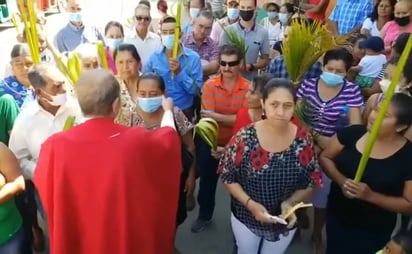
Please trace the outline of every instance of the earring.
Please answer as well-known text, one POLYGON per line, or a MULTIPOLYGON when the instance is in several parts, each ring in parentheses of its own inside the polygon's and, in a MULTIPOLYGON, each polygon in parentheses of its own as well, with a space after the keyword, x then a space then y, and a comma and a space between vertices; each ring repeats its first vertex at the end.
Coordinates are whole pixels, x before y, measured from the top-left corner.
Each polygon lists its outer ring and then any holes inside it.
POLYGON ((265 120, 267 118, 265 112, 266 111, 263 111, 261 117, 262 120, 265 120))

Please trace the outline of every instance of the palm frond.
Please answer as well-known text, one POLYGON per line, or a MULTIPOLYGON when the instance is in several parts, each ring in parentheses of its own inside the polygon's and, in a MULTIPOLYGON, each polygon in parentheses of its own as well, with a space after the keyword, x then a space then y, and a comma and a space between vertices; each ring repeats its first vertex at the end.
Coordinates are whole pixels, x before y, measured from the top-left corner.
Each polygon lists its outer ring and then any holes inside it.
POLYGON ((243 59, 245 59, 247 51, 248 51, 248 47, 247 47, 243 36, 240 35, 237 31, 233 29, 227 28, 221 23, 219 21, 219 24, 221 27, 230 44, 232 44, 238 47, 241 51, 243 55, 243 59))

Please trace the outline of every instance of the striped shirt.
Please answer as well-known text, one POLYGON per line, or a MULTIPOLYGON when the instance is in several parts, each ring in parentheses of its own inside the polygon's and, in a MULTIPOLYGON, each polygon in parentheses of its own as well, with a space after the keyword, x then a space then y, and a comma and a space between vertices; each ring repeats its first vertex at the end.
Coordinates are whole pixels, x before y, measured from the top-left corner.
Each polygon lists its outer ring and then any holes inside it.
POLYGON ((297 93, 297 97, 307 103, 308 108, 305 109, 305 114, 307 118, 312 125, 313 129, 320 134, 328 137, 333 136, 340 128, 345 126, 338 125, 342 118, 342 114, 344 113, 345 107, 354 108, 360 108, 363 104, 363 99, 358 85, 345 80, 341 90, 335 97, 327 101, 321 99, 318 92, 318 83, 319 79, 309 79, 303 81, 302 84, 297 93))
MULTIPOLYGON (((249 88, 249 81, 243 77, 239 74, 238 78, 238 82, 231 92, 227 90, 222 83, 223 81, 221 75, 218 75, 217 77, 209 79, 204 85, 202 93, 202 105, 205 110, 210 110, 220 114, 227 115, 236 115, 239 109, 243 107, 245 103, 245 96, 249 88)), ((233 129, 233 125, 223 125, 219 124, 219 131, 218 146, 225 146, 232 136, 233 129)))

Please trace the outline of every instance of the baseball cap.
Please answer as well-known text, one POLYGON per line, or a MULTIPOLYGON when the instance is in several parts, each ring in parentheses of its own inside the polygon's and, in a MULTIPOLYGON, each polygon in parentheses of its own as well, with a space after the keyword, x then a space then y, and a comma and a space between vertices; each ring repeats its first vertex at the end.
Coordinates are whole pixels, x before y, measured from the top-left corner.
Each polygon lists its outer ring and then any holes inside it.
POLYGON ((359 42, 359 48, 368 49, 370 49, 376 52, 379 52, 384 50, 385 48, 384 42, 382 38, 377 36, 371 36, 369 39, 359 42))

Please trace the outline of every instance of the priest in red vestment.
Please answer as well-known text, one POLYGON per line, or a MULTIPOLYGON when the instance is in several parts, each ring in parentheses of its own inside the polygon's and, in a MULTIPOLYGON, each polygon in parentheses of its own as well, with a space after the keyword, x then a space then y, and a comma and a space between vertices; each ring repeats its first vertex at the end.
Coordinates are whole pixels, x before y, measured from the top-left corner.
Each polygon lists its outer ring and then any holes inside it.
POLYGON ((173 254, 180 177, 182 168, 179 137, 175 129, 172 112, 173 104, 170 99, 164 99, 163 104, 165 111, 161 126, 167 126, 154 131, 147 131, 142 128, 129 128, 115 124, 113 120, 119 111, 119 84, 111 74, 103 70, 95 70, 84 73, 79 79, 76 90, 80 106, 87 121, 66 131, 52 136, 43 144, 34 177, 34 181, 37 188, 47 216, 48 230, 50 237, 50 253, 56 254, 173 254))

